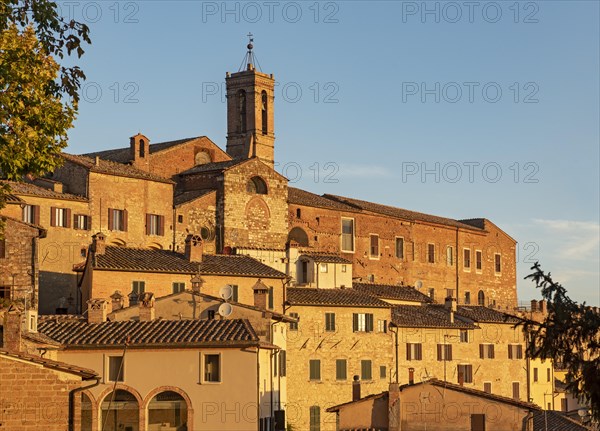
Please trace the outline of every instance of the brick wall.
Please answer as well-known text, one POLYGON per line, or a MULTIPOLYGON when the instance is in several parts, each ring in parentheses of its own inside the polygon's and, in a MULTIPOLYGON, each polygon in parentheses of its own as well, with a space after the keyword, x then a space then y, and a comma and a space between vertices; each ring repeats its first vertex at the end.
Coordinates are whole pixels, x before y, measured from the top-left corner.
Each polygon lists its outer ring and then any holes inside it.
POLYGON ((216 192, 210 192, 210 193, 193 200, 177 206, 175 209, 175 216, 176 244, 175 251, 183 252, 185 248, 185 240, 188 234, 199 235, 203 241, 203 252, 210 254, 216 254, 216 239, 218 230, 216 223, 216 192), (182 221, 178 221, 181 215, 182 221))

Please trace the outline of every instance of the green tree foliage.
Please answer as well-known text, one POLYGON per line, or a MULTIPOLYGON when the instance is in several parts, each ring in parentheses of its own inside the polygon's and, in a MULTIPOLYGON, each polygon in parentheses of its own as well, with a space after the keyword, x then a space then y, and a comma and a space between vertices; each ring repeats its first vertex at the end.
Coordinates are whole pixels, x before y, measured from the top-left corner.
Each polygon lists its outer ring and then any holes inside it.
POLYGON ((530 341, 526 352, 530 358, 550 359, 560 364, 567 371, 566 378, 567 390, 578 397, 579 401, 591 406, 593 421, 600 422, 600 314, 584 303, 580 304, 570 299, 565 288, 558 283, 552 280, 550 273, 546 274, 541 269, 538 262, 531 268, 534 272, 526 277, 536 283, 537 287, 541 289, 542 298, 547 301, 547 314, 542 322, 523 320, 520 324, 529 335, 530 341))

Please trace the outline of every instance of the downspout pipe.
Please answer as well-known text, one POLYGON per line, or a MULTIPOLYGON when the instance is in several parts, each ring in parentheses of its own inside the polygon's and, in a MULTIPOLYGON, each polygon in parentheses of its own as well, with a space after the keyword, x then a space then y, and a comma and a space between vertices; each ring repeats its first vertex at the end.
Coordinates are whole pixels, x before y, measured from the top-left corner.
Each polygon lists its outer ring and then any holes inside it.
POLYGON ((69 396, 69 407, 68 430, 71 431, 75 431, 75 423, 74 425, 75 419, 75 395, 83 390, 90 389, 99 385, 100 383, 101 377, 94 377, 95 381, 92 385, 76 388, 70 391, 69 396))

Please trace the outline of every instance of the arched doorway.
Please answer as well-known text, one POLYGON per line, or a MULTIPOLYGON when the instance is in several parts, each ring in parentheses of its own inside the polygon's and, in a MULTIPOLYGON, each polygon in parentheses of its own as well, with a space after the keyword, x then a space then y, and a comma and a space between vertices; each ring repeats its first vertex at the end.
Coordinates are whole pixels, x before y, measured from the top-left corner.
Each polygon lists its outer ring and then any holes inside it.
POLYGON ((148 404, 148 431, 158 431, 165 428, 165 423, 167 429, 179 431, 188 431, 187 421, 188 417, 187 410, 187 404, 184 398, 179 393, 172 391, 164 391, 154 396, 148 404))
POLYGON ((101 429, 105 431, 139 431, 139 404, 135 396, 126 390, 118 389, 108 394, 104 399, 101 405, 101 429))

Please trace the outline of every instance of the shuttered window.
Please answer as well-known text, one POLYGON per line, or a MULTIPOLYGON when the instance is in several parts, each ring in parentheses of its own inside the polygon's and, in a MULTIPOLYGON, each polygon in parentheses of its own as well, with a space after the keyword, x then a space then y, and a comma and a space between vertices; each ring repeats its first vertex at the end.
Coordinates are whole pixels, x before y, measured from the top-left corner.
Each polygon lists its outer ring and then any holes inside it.
POLYGON ((335 319, 335 313, 325 313, 325 330, 329 332, 332 332, 336 330, 335 319))
POLYGON ((482 268, 482 252, 478 250, 476 252, 476 268, 477 270, 481 270, 482 268))
POLYGON ((492 383, 490 382, 484 382, 483 391, 487 393, 492 393, 492 383))
POLYGON ((472 365, 466 365, 462 364, 464 365, 458 365, 457 368, 457 372, 458 380, 459 384, 462 376, 462 378, 464 383, 472 383, 473 381, 472 365))
POLYGON ((495 355, 494 349, 494 345, 492 344, 480 344, 479 347, 480 358, 483 359, 494 359, 495 355))
MULTIPOLYGON (((290 322, 289 325, 289 330, 293 331, 297 331, 298 329, 298 322, 290 322)), ((299 314, 297 313, 292 312, 289 314, 291 318, 297 319, 299 318, 299 314)))
POLYGON ((318 406, 311 406, 310 409, 310 417, 309 419, 310 423, 309 428, 310 426, 309 431, 320 431, 320 407, 318 406))
POLYGON ((336 380, 346 380, 347 378, 347 360, 345 359, 337 359, 336 362, 336 380))
POLYGON ((238 285, 231 285, 232 289, 232 295, 231 300, 234 302, 238 302, 239 294, 239 290, 238 285))
POLYGON ((282 349, 279 353, 279 364, 280 376, 285 377, 287 374, 287 364, 286 351, 282 349))
POLYGON ((151 235, 164 236, 164 220, 165 220, 164 216, 153 214, 146 214, 146 235, 151 235))
POLYGON ((116 382, 122 382, 124 379, 124 360, 123 356, 110 356, 108 359, 108 367, 109 381, 116 382))
POLYGON ((349 252, 354 252, 354 219, 341 219, 342 226, 341 239, 341 247, 342 251, 349 252))
POLYGON ((40 223, 40 207, 37 205, 24 205, 22 212, 22 221, 27 223, 39 225, 40 223))
POLYGON ((127 210, 123 209, 124 210, 108 208, 108 228, 109 230, 126 232, 128 229, 128 214, 127 210))
POLYGON ((269 309, 273 309, 274 307, 274 290, 272 286, 271 285, 268 289, 268 307, 269 309))
POLYGON ((408 343, 406 344, 407 352, 407 360, 411 361, 422 360, 422 344, 420 343, 408 343))
POLYGON ((513 382, 512 385, 513 399, 519 400, 520 398, 520 386, 519 382, 513 382))
POLYGON ((67 228, 71 227, 71 210, 67 208, 50 207, 50 226, 55 227, 63 227, 67 228))
POLYGON ((309 379, 312 380, 321 380, 320 360, 309 360, 309 379))
POLYGON ((75 214, 73 218, 73 228, 79 230, 90 230, 91 228, 91 217, 87 215, 77 214, 75 214))
POLYGON ((185 283, 181 282, 173 282, 172 285, 172 293, 179 293, 184 291, 185 289, 185 283))
POLYGON ((469 269, 471 266, 471 261, 470 263, 471 255, 470 249, 464 249, 463 254, 463 264, 465 269, 469 269))
POLYGON ((446 361, 452 360, 452 345, 446 344, 438 344, 437 347, 437 360, 439 361, 448 360, 446 361))
POLYGON ((371 380, 372 378, 372 361, 370 360, 361 360, 361 379, 364 380, 371 380))
POLYGON ((373 332, 374 324, 373 313, 353 313, 353 332, 373 332))

